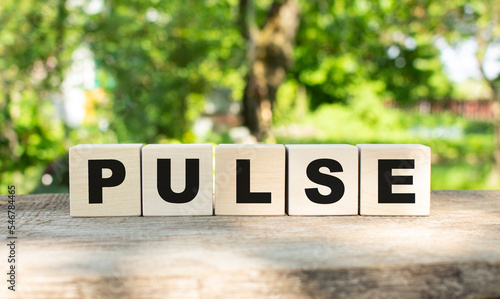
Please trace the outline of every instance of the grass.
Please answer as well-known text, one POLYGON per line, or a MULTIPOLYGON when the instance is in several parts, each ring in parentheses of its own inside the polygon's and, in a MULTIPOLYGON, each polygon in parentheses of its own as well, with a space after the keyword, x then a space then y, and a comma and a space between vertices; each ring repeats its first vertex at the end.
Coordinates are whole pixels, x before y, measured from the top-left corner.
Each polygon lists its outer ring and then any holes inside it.
POLYGON ((488 189, 491 187, 488 183, 489 174, 491 170, 491 164, 481 163, 475 164, 471 164, 464 162, 455 162, 453 163, 435 163, 432 165, 431 184, 431 189, 488 189))

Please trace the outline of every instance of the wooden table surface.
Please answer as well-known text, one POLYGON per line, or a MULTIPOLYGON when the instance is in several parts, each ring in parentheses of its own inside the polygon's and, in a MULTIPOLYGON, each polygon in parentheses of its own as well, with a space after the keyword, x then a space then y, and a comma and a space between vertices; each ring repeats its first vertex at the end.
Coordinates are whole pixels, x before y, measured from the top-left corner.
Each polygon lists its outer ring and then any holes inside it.
MULTIPOLYGON (((332 297, 388 298, 457 297, 490 298, 500 297, 500 191, 432 191, 431 215, 427 217, 369 217, 365 216, 293 217, 289 216, 251 217, 218 216, 204 217, 139 217, 71 218, 69 214, 69 199, 67 194, 16 195, 17 227, 17 292, 8 291, 6 280, 8 248, 2 244, 0 251, 0 270, 3 274, 0 298, 233 298, 253 298, 270 297, 285 298, 332 297)), ((7 245, 7 196, 0 196, 5 223, 1 232, 7 245)))

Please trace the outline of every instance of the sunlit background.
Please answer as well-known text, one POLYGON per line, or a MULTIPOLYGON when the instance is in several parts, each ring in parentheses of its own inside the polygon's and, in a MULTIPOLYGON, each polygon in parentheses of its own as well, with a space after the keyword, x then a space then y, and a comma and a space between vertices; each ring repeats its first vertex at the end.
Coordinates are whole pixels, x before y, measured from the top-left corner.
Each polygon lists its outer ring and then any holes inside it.
POLYGON ((248 142, 287 143, 420 143, 432 147, 432 189, 495 189, 499 188, 500 153, 500 1, 383 0, 379 1, 232 0, 214 1, 177 0, 127 1, 101 0, 0 0, 0 194, 8 194, 7 185, 15 185, 18 193, 68 192, 68 148, 80 143, 235 143, 248 142))

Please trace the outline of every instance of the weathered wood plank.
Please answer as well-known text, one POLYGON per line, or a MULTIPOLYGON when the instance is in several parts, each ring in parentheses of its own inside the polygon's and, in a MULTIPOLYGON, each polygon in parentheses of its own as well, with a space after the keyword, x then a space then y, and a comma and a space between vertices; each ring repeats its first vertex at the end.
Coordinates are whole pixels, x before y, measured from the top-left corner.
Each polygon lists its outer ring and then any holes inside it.
MULTIPOLYGON (((304 217, 241 217, 231 216, 70 218, 68 194, 17 195, 18 253, 18 291, 14 294, 21 298, 163 298, 167 297, 210 298, 229 297, 233 298, 280 297, 290 298, 325 297, 401 297, 410 298, 433 297, 500 297, 500 191, 433 191, 430 217, 378 217, 356 216, 304 217)), ((7 271, 7 246, 3 245, 0 251, 0 271, 7 271)), ((9 291, 4 278, 0 298, 17 297, 9 291)), ((0 205, 5 212, 7 197, 1 196, 0 205)), ((2 234, 6 244, 6 224, 2 234)))

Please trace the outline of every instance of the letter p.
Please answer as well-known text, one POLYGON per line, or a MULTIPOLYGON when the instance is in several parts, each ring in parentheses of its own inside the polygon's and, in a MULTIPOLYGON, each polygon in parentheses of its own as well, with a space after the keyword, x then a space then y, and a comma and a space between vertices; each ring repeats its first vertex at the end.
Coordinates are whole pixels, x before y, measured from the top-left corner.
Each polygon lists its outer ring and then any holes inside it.
POLYGON ((89 204, 103 204, 103 198, 102 187, 114 187, 120 185, 124 181, 126 174, 124 164, 117 160, 108 159, 106 160, 88 160, 88 177, 89 181, 88 185, 89 191, 89 204), (112 172, 111 176, 107 178, 102 177, 102 169, 110 169, 112 172))

